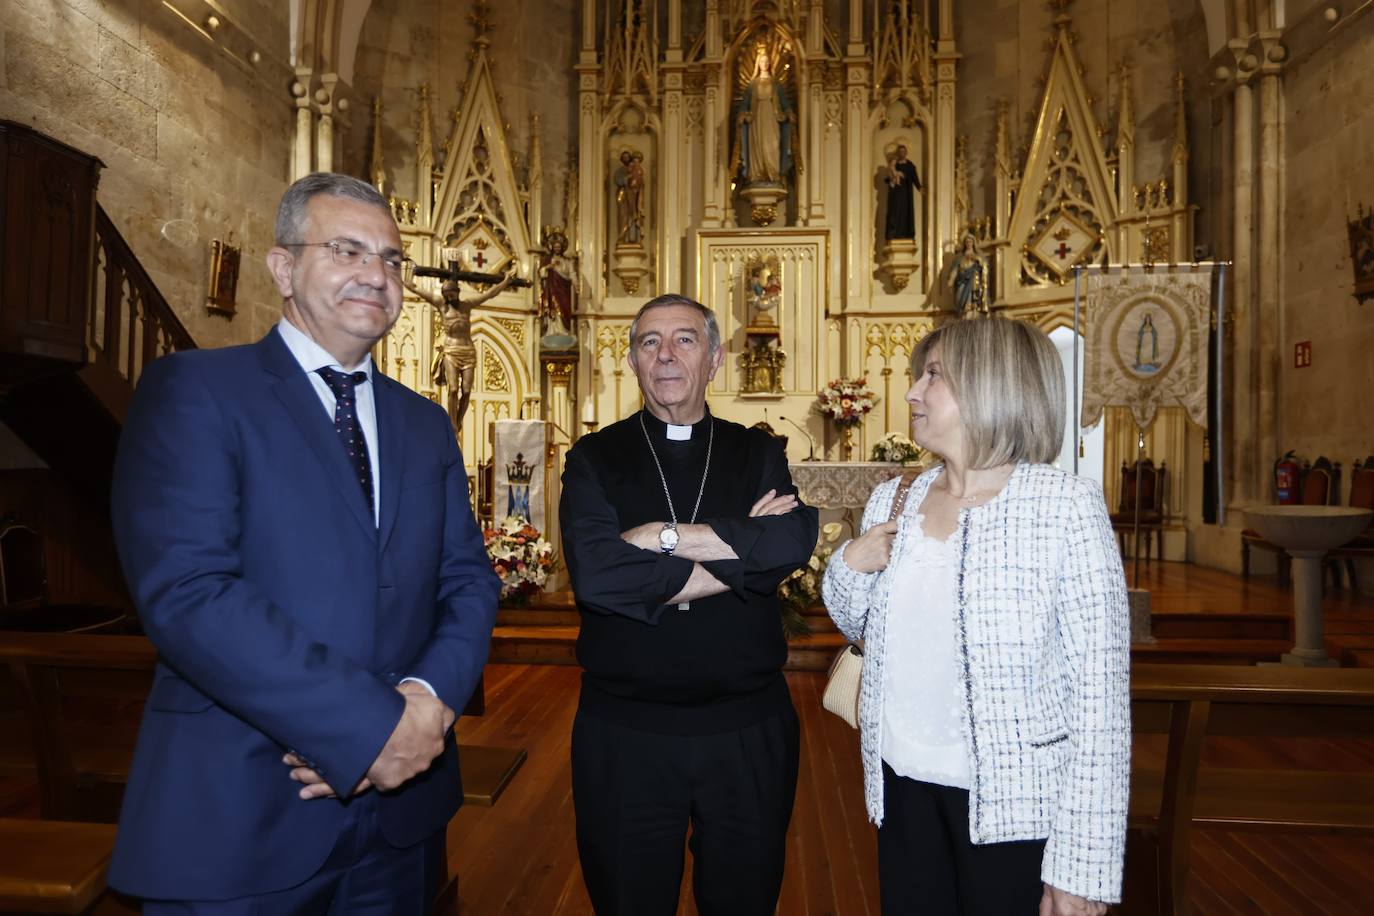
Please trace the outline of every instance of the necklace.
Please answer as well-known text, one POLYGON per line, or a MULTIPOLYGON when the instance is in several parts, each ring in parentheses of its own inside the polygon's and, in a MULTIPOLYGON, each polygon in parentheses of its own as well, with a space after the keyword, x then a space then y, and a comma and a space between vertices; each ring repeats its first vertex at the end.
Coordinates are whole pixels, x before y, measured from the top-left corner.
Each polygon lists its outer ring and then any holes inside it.
MULTIPOLYGON (((642 430, 660 478, 671 519, 671 526, 675 532, 677 525, 677 518, 664 471, 647 429, 642 411, 639 418, 642 430)), ((708 427, 708 443, 705 464, 697 498, 688 524, 694 524, 699 510, 709 472, 714 430, 714 422, 713 417, 708 427)), ((678 610, 688 610, 691 602, 680 602, 677 606, 678 610)))
MULTIPOLYGON (((984 497, 995 497, 1008 482, 1004 480, 1000 486, 980 489, 965 495, 956 495, 950 489, 948 479, 942 475, 943 491, 952 499, 959 502, 972 503, 984 497)), ((1009 474, 1007 480, 1011 479, 1009 474)))
MULTIPOLYGON (((677 518, 664 472, 648 431, 642 411, 640 417, 641 428, 649 448, 659 475, 668 506, 673 528, 677 527, 677 518)), ((708 443, 705 466, 697 498, 688 524, 694 524, 701 503, 708 474, 713 440, 714 424, 713 420, 708 426, 708 443)))

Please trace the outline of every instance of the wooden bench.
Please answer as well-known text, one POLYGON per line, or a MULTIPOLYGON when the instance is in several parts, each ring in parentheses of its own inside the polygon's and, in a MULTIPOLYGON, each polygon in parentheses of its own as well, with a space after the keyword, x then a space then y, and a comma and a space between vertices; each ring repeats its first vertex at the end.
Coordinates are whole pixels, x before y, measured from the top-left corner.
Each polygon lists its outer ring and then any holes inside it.
MULTIPOLYGON (((44 819, 115 821, 130 765, 137 722, 151 682, 157 652, 146 637, 29 633, 7 633, 0 643, 0 664, 7 667, 16 685, 32 737, 40 786, 40 813, 44 819)), ((460 745, 466 804, 493 806, 525 760, 524 749, 460 745)), ((481 682, 464 713, 485 708, 481 682)))
POLYGON ((1271 829, 1374 834, 1374 773, 1265 768, 1218 768, 1203 766, 1203 747, 1206 737, 1374 738, 1374 670, 1141 664, 1132 668, 1132 724, 1137 735, 1163 734, 1169 736, 1163 769, 1139 762, 1133 765, 1124 913, 1185 913, 1192 828, 1197 824, 1236 829, 1271 829))
POLYGON ((117 899, 105 893, 105 877, 115 838, 114 825, 34 820, 0 819, 0 913, 55 913, 70 914, 136 912, 123 906, 117 899))

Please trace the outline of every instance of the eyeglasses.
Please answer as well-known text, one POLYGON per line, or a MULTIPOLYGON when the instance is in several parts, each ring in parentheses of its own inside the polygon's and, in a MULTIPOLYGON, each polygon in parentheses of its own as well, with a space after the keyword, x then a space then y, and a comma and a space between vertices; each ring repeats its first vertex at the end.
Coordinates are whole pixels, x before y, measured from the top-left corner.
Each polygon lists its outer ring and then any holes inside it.
POLYGON ((384 268, 389 275, 399 278, 408 264, 412 263, 409 259, 397 254, 384 255, 367 249, 358 243, 347 240, 332 240, 319 243, 287 243, 282 246, 288 248, 319 247, 329 249, 333 261, 337 266, 355 268, 365 267, 375 256, 381 258, 384 268))

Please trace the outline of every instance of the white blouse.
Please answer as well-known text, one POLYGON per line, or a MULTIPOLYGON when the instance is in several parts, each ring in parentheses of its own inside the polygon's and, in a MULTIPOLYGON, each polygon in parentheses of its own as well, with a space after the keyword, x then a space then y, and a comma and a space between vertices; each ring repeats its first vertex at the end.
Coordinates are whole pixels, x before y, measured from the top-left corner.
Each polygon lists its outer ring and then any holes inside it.
POLYGON ((911 535, 897 561, 888 611, 883 676, 882 757, 898 775, 944 786, 966 789, 970 787, 970 766, 960 718, 964 697, 956 635, 958 554, 953 542, 926 537, 923 530, 924 516, 916 514, 910 519, 911 535))

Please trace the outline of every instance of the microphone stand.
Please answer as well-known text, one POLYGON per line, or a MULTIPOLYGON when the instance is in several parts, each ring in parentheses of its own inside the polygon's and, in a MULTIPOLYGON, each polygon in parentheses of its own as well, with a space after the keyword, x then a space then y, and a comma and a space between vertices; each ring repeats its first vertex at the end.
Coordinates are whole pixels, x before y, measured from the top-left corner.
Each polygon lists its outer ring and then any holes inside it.
POLYGON ((784 422, 788 423, 801 432, 806 438, 810 447, 810 454, 806 461, 816 461, 815 452, 815 441, 809 432, 804 427, 789 419, 780 415, 779 419, 784 422))

